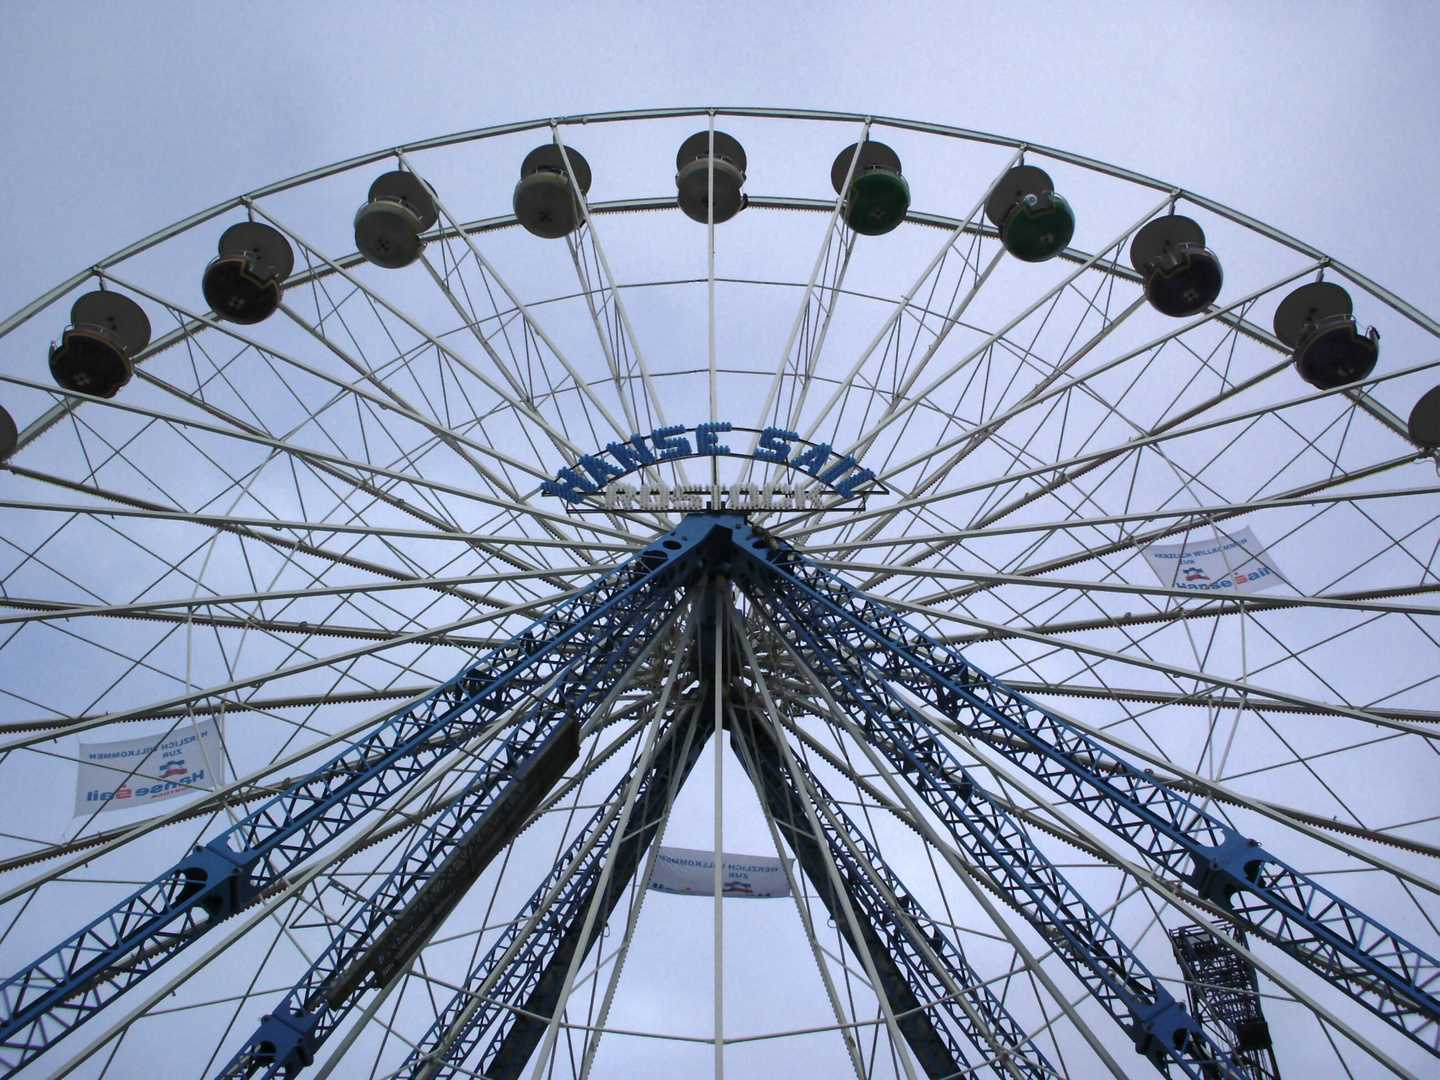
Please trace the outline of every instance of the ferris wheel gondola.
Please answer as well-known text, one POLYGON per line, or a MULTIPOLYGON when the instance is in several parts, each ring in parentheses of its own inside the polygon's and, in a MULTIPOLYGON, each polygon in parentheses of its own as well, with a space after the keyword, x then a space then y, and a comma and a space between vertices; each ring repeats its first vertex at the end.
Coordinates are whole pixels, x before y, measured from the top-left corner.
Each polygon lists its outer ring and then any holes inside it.
POLYGON ((1434 321, 1339 261, 1195 193, 1063 151, 936 125, 858 115, 701 109, 569 117, 442 137, 316 169, 192 216, 66 282, 0 325, 0 657, 4 947, 0 1064, 6 1074, 136 1075, 160 1048, 188 1070, 226 1077, 348 1073, 417 1077, 722 1071, 995 1076, 1422 1074, 1440 1052, 1434 776, 1440 415, 1434 321), (713 898, 647 889, 664 844, 711 851, 713 898), (726 878, 728 854, 746 849, 786 879, 778 900, 726 878))

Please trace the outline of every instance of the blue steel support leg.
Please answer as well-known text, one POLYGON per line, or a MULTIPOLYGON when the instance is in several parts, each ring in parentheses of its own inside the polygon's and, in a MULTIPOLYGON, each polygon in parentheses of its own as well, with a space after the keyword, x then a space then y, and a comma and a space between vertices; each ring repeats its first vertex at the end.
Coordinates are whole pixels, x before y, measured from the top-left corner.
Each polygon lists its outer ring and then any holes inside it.
POLYGON ((713 694, 703 688, 674 709, 658 741, 652 766, 639 790, 625 838, 615 845, 620 805, 630 778, 623 778, 557 861, 550 873, 469 976, 410 1054, 396 1076, 408 1080, 428 1080, 477 1074, 495 1080, 516 1077, 534 1052, 556 1007, 567 969, 577 952, 588 955, 660 829, 668 808, 695 765, 714 727, 710 712, 713 694), (595 900, 601 868, 613 849, 615 864, 588 941, 579 942, 586 911, 595 900))
POLYGON ((415 955, 492 859, 510 841, 578 753, 578 729, 641 658, 656 629, 647 619, 637 619, 630 626, 611 630, 602 643, 581 644, 569 693, 545 698, 532 710, 542 719, 535 725, 522 725, 477 768, 471 782, 421 834, 409 851, 362 908, 352 915, 314 964, 216 1079, 239 1080, 257 1075, 294 1077, 313 1060, 318 1049, 368 990, 380 990, 409 967, 415 955))
POLYGON ((29 1063, 223 920, 259 898, 297 866, 463 746, 503 724, 535 727, 554 723, 554 707, 567 709, 596 688, 599 670, 581 669, 573 646, 586 644, 580 655, 604 655, 639 619, 657 625, 696 570, 722 556, 729 537, 719 521, 686 520, 619 567, 415 704, 382 721, 373 731, 266 803, 0 985, 0 1076, 8 1076, 29 1063), (532 705, 551 694, 548 711, 532 705))
POLYGON ((972 862, 1052 945, 1058 955, 1134 1042, 1136 1049, 1163 1072, 1170 1063, 1197 1080, 1246 1075, 1209 1037, 1184 1008, 1032 842, 1028 836, 931 734, 900 726, 891 712, 892 700, 872 683, 855 653, 818 639, 803 615, 789 608, 784 600, 752 584, 749 594, 786 634, 800 659, 824 683, 866 738, 885 757, 945 825, 972 862))
MULTIPOLYGON (((1050 787, 1064 802, 1085 812, 1134 847, 1174 882, 1188 885, 1198 897, 1225 910, 1238 925, 1277 946, 1439 1057, 1440 1049, 1440 962, 1166 785, 1057 716, 969 664, 963 656, 915 628, 878 601, 855 590, 784 545, 746 530, 737 572, 761 596, 783 597, 792 618, 831 650, 846 652, 866 678, 902 687, 1050 787)), ((906 740, 932 743, 937 735, 932 725, 886 688, 887 704, 903 713, 906 740)))
MULTIPOLYGON (((1191 925, 1169 931, 1172 947, 1183 973, 1193 1014, 1210 1030, 1216 1032, 1237 1060, 1244 1063, 1256 1080, 1280 1080, 1268 1024, 1263 1015, 1258 981, 1253 963, 1202 927, 1191 925)), ((1243 931, 1230 926, 1230 932, 1241 946, 1247 945, 1243 931)))
POLYGON ((783 758, 775 736, 758 702, 745 703, 736 696, 731 705, 732 744, 791 850, 852 949, 865 948, 871 957, 901 1031, 930 1080, 971 1074, 967 1054, 952 1032, 959 1031, 982 1059, 990 1058, 989 1071, 1002 1080, 1044 1080, 1057 1074, 1008 1011, 970 968, 962 950, 941 932, 812 773, 801 765, 808 786, 815 794, 817 814, 824 835, 816 836, 804 808, 803 797, 783 758), (853 911, 863 918, 860 943, 856 941, 826 866, 823 846, 837 865, 853 911), (977 1024, 953 997, 933 965, 943 965, 946 975, 984 1022, 977 1024), (877 887, 875 878, 884 881, 889 897, 877 887), (904 909, 897 913, 890 896, 904 909))

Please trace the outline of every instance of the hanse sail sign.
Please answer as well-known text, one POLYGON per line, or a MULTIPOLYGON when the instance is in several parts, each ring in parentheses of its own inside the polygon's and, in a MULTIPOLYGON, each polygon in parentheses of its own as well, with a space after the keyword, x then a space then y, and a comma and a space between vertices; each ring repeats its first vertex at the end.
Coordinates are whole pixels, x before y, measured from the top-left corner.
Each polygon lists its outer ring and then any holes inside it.
POLYGON ((771 426, 760 430, 734 427, 728 420, 694 425, 675 425, 654 429, 649 436, 633 434, 625 441, 608 443, 603 451, 580 456, 573 467, 561 467, 553 479, 541 483, 542 492, 562 499, 569 507, 615 510, 695 511, 724 507, 734 510, 771 511, 831 508, 881 489, 873 473, 852 456, 838 454, 826 443, 807 443, 796 432, 771 426), (798 482, 669 484, 659 476, 657 465, 684 459, 734 457, 785 467, 809 477, 798 482), (752 451, 737 451, 718 440, 723 432, 748 432, 759 436, 752 451), (626 483, 624 478, 638 474, 640 483, 626 483))

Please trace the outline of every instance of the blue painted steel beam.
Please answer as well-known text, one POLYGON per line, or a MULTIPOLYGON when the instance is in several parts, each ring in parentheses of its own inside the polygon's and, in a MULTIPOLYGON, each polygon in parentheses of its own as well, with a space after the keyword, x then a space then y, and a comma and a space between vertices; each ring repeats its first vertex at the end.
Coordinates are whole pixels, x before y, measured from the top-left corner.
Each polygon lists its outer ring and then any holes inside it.
MULTIPOLYGON (((254 901, 314 853, 508 714, 517 748, 588 699, 603 681, 594 660, 661 621, 681 588, 711 573, 729 574, 789 635, 806 663, 830 682, 851 718, 904 775, 974 861, 1052 943, 1060 955, 1157 1065, 1167 1058, 1193 1076, 1233 1067, 1185 1012, 943 746, 932 724, 896 694, 897 685, 987 744, 1138 849, 1162 873, 1227 911, 1235 922, 1284 950, 1433 1052, 1440 1053, 1440 963, 1049 711, 1004 686, 890 611, 734 515, 698 514, 412 707, 406 709, 0 985, 0 1068, 6 1076, 34 1059, 220 921, 254 901)), ((396 873, 385 917, 350 942, 363 950, 334 971, 352 971, 393 925, 404 925, 405 911, 483 811, 474 805, 449 833, 396 873)), ((406 956, 401 946, 355 985, 363 989, 406 956)))
MULTIPOLYGON (((1207 1029, 1216 1033, 1237 1061, 1243 1062, 1255 1080, 1280 1080, 1268 1024, 1264 1018, 1258 981, 1253 963, 1204 927, 1191 925, 1169 931, 1172 948, 1183 973, 1192 1011, 1207 1029)), ((1243 931, 1229 927, 1238 945, 1248 946, 1243 931)))
MULTIPOLYGON (((1430 1051, 1440 1057, 1440 962, 1200 807, 1051 712, 983 672, 885 607, 780 543, 749 534, 735 546, 748 557, 735 568, 749 592, 815 643, 820 654, 845 657, 854 677, 879 686, 886 712, 897 709, 909 758, 938 741, 934 727, 886 685, 902 687, 1045 784, 1065 803, 1081 810, 1134 847, 1162 873, 1228 913, 1236 923, 1286 952, 1430 1051)), ((955 782, 941 775, 933 780, 948 789, 955 782)))
POLYGON ((812 772, 796 760, 814 796, 815 819, 822 833, 817 835, 805 809, 805 800, 785 762, 774 732, 763 716, 763 705, 734 700, 731 709, 732 748, 748 772, 777 827, 855 955, 863 948, 871 959, 898 1025, 930 1080, 973 1074, 965 1049, 954 1034, 959 1032, 999 1080, 1043 1080, 1058 1075, 1008 1010, 970 966, 960 946, 941 931, 812 772), (857 941, 826 863, 825 848, 835 863, 862 939, 857 941), (937 963, 982 1020, 978 1025, 955 998, 935 967, 937 963), (872 872, 885 886, 888 897, 872 879, 872 872))
POLYGON ((1163 1073, 1171 1063, 1195 1080, 1210 1080, 1214 1075, 1245 1076, 1104 919, 1033 843, 1028 835, 931 733, 903 711, 891 713, 892 700, 869 679, 854 653, 835 650, 812 635, 803 618, 757 588, 750 596, 782 626, 792 630, 791 645, 867 739, 894 767, 943 824, 977 870, 1026 918, 1147 1058, 1163 1073))
POLYGON ((408 1080, 429 1080, 478 1075, 501 1080, 517 1077, 532 1054, 556 1008, 566 972, 577 952, 585 956, 603 934, 605 923, 625 892, 663 822, 667 809, 690 774, 714 728, 711 690, 703 687, 673 709, 657 739, 652 768, 641 782, 624 839, 615 845, 620 809, 630 776, 623 778, 555 863, 551 871, 477 964, 394 1076, 408 1080), (579 942, 587 909, 595 902, 604 860, 614 857, 614 865, 588 940, 579 942), (527 936, 523 930, 533 918, 535 926, 527 936))
POLYGON ((655 627, 675 603, 677 592, 700 567, 715 561, 714 543, 728 546, 728 531, 715 531, 711 522, 687 521, 415 704, 381 722, 374 730, 0 984, 0 1075, 8 1076, 28 1064, 220 922, 256 900, 307 859, 519 705, 543 693, 550 706, 525 712, 514 721, 532 734, 595 692, 602 679, 595 669, 620 636, 643 622, 655 627))

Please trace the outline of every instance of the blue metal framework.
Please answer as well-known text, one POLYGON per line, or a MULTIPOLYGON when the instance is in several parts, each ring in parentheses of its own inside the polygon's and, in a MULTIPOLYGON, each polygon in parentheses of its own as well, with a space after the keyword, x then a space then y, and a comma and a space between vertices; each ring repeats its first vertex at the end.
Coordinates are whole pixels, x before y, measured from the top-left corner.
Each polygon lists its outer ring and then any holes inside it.
MULTIPOLYGON (((628 561, 290 787, 0 985, 0 1071, 18 1071, 221 921, 272 892, 319 850, 390 803, 457 749, 475 753, 456 795, 426 824, 382 883, 335 933, 329 947, 224 1069, 223 1077, 296 1075, 362 999, 397 980, 494 856, 510 842, 577 755, 579 730, 596 720, 680 612, 684 592, 697 596, 701 687, 722 679, 735 746, 779 830, 855 952, 870 957, 902 1033, 931 1079, 969 1073, 971 1052, 1000 1076, 1039 1078, 1054 1072, 1028 1036, 913 899, 812 773, 795 759, 754 692, 765 676, 734 662, 723 672, 705 669, 706 637, 739 625, 728 594, 732 582, 836 706, 833 721, 874 747, 950 834, 973 868, 1031 923, 1156 1067, 1201 1079, 1262 1076, 1209 1017, 1192 1017, 949 749, 944 723, 991 748, 1134 847, 1162 876, 1308 967, 1440 1057, 1440 963, 1063 719, 979 671, 963 657, 734 514, 694 514, 628 561)), ((518 1075, 562 1003, 566 975, 589 951, 630 882, 714 725, 709 692, 685 697, 660 721, 653 752, 589 821, 418 1045, 401 1074, 414 1078, 456 1075, 467 1060, 492 1079, 518 1075), (619 809, 625 790, 637 792, 631 821, 619 809)))
POLYGON ((874 727, 878 746, 892 745, 896 763, 908 770, 930 765, 915 787, 943 817, 961 817, 963 773, 940 745, 940 731, 894 690, 901 688, 1044 783, 1067 804, 1081 810, 1135 848, 1165 876, 1221 910, 1242 927, 1282 949, 1430 1051, 1440 1056, 1440 962, 1178 793, 1055 714, 998 682, 882 605, 780 544, 757 551, 754 541, 735 545, 748 556, 736 576, 749 595, 806 645, 813 662, 870 689, 876 711, 888 718, 874 727), (890 741, 877 741, 893 725, 890 741))
MULTIPOLYGON (((509 732, 491 760, 501 766, 524 757, 572 713, 596 705, 619 679, 676 602, 678 590, 702 559, 700 530, 680 528, 642 552, 413 705, 380 723, 376 728, 0 985, 0 1068, 7 1077, 44 1052, 220 922, 260 898, 292 869, 419 779, 456 750, 508 726, 509 732)), ((411 882, 424 880, 424 855, 411 882)))
POLYGON ((408 1080, 438 1080, 459 1075, 457 1068, 473 1056, 472 1073, 496 1079, 518 1077, 557 1008, 565 973, 577 953, 585 956, 599 938, 606 919, 619 902, 713 730, 712 694, 702 690, 677 706, 657 742, 653 765, 642 782, 621 844, 613 843, 621 827, 620 802, 630 777, 622 779, 605 805, 596 811, 533 894, 420 1039, 397 1075, 408 1080), (615 859, 591 932, 582 945, 580 940, 586 912, 595 902, 605 858, 615 859))
POLYGON ((1042 1080, 1057 1073, 1002 1003, 972 970, 961 948, 939 929, 810 770, 796 761, 811 797, 803 795, 761 706, 734 699, 728 708, 734 747, 778 829, 853 952, 869 954, 898 1026, 930 1080, 976 1072, 956 1032, 960 1033, 996 1077, 1014 1080, 1042 1080), (832 860, 859 928, 858 941, 825 860, 832 860), (814 824, 804 806, 810 801, 814 824))
MULTIPOLYGON (((1174 953, 1184 975, 1192 1013, 1210 1030, 1216 1033, 1237 1061, 1243 1062, 1249 1074, 1258 1080, 1280 1080, 1268 1024, 1263 1015, 1257 977, 1254 964, 1204 927, 1191 925, 1177 928, 1169 933, 1174 953)), ((1230 928, 1235 941, 1243 947, 1249 945, 1242 930, 1230 928)))
POLYGON ((978 871, 1050 942, 1057 954, 1133 1040, 1137 1050, 1163 1069, 1167 1059, 1196 1080, 1217 1075, 1244 1075, 1121 938, 1032 841, 1028 834, 958 761, 923 718, 894 699, 870 676, 856 651, 821 647, 802 617, 776 596, 782 589, 767 589, 758 582, 750 595, 784 630, 801 663, 822 681, 863 738, 884 755, 947 829, 978 871))

